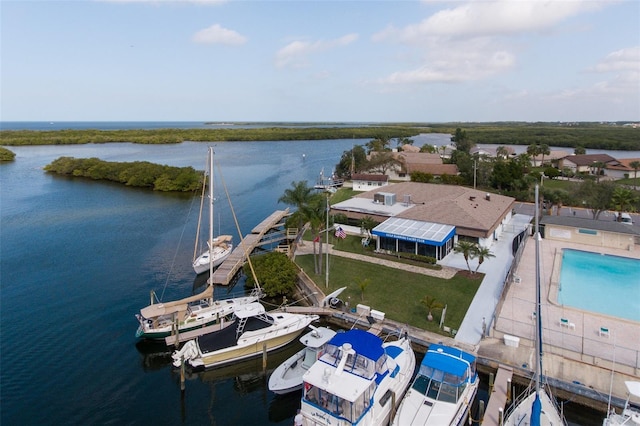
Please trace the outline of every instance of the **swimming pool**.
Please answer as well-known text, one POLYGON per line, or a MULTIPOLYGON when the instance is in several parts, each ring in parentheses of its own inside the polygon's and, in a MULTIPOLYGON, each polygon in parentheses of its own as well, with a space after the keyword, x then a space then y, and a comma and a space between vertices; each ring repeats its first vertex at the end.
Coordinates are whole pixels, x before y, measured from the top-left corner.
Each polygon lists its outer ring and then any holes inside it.
POLYGON ((635 259, 569 249, 563 249, 558 298, 558 302, 567 306, 640 322, 640 260, 635 259))

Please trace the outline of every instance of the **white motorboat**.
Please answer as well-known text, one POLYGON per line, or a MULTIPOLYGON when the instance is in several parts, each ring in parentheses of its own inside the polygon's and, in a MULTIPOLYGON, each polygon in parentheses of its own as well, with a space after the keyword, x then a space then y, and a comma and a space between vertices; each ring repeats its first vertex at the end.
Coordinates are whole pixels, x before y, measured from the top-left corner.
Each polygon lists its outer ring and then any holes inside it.
POLYGON ((566 425, 566 421, 557 406, 549 390, 544 385, 542 362, 543 352, 541 306, 541 284, 540 261, 540 242, 541 236, 539 230, 539 188, 536 184, 535 191, 535 228, 534 235, 536 247, 535 253, 536 267, 536 302, 535 363, 534 382, 535 386, 531 386, 520 396, 516 400, 506 413, 503 425, 507 426, 524 425, 538 426, 543 425, 566 425))
POLYGON ((265 351, 273 351, 290 343, 303 332, 306 327, 320 318, 316 315, 308 315, 279 312, 273 312, 267 313, 259 302, 234 306, 232 319, 228 321, 222 320, 216 330, 186 342, 182 348, 172 354, 174 366, 179 367, 183 361, 194 368, 211 368, 226 365, 241 360, 260 355, 265 351))
POLYGON ((478 389, 479 383, 478 375, 476 371, 476 356, 456 348, 438 344, 431 344, 428 349, 422 362, 416 377, 401 403, 393 422, 396 426, 459 425, 465 422, 469 415, 470 409, 478 389))
POLYGON ((342 333, 338 333, 329 341, 325 352, 303 376, 303 394, 301 402, 301 411, 304 425, 385 425, 389 423, 391 416, 410 383, 415 367, 415 357, 409 339, 405 336, 396 341, 385 342, 376 335, 362 330, 355 329, 342 333))
POLYGON ((328 341, 335 336, 336 332, 326 327, 319 327, 309 326, 313 329, 298 340, 306 347, 289 358, 277 367, 270 376, 268 383, 269 390, 277 394, 283 394, 302 389, 303 375, 317 360, 324 352, 325 347, 328 341))
POLYGON ((625 385, 627 389, 628 393, 622 412, 618 414, 612 409, 610 409, 607 416, 603 421, 603 426, 634 425, 640 425, 640 381, 625 381, 625 385), (631 402, 631 397, 635 397, 635 402, 631 402))
POLYGON ((214 156, 214 152, 211 146, 208 150, 208 171, 205 171, 205 184, 202 189, 207 185, 209 189, 208 199, 209 203, 209 234, 207 242, 207 248, 198 257, 198 241, 201 227, 203 207, 201 202, 200 213, 198 223, 198 229, 194 251, 193 268, 196 273, 200 274, 218 266, 230 255, 233 249, 232 239, 232 235, 221 235, 214 238, 214 156), (208 176, 208 185, 207 184, 207 174, 208 176))

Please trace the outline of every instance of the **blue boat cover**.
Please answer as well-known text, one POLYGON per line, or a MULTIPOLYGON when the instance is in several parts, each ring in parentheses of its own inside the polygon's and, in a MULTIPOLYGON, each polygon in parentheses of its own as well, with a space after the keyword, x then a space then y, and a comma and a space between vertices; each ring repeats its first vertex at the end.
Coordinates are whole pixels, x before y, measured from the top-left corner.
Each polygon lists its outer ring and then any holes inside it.
POLYGON ((337 333, 329 342, 330 345, 341 346, 345 343, 351 344, 356 353, 372 360, 376 361, 385 353, 382 347, 383 341, 378 337, 371 333, 357 329, 353 329, 342 333, 337 333))
POLYGON ((422 361, 421 365, 445 372, 446 373, 461 377, 465 377, 467 367, 466 363, 459 361, 460 358, 465 360, 470 364, 474 364, 476 357, 459 349, 447 346, 436 344, 429 345, 428 351, 422 361), (436 353, 441 349, 444 354, 442 354, 436 353), (452 356, 443 356, 447 354, 452 356))

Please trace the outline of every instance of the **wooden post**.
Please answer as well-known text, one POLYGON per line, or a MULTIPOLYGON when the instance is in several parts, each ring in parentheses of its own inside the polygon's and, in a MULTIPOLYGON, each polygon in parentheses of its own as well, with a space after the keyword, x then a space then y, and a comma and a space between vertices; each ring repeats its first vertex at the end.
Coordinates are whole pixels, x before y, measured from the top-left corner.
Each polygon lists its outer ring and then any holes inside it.
POLYGON ((499 426, 502 426, 504 423, 504 411, 502 407, 500 407, 499 410, 499 426))
POLYGON ((263 346, 262 361, 263 374, 266 373, 267 363, 267 343, 265 342, 263 342, 263 346))
POLYGON ((479 421, 481 425, 482 423, 485 412, 485 403, 483 400, 479 400, 479 421))
POLYGON ((181 357, 180 377, 180 388, 182 393, 186 392, 185 391, 185 365, 184 356, 181 357))
POLYGON ((494 385, 494 373, 490 373, 489 378, 489 388, 488 392, 490 396, 493 391, 494 385))
POLYGON ((512 394, 512 386, 511 379, 510 377, 507 381, 507 391, 506 400, 507 404, 511 402, 512 394))

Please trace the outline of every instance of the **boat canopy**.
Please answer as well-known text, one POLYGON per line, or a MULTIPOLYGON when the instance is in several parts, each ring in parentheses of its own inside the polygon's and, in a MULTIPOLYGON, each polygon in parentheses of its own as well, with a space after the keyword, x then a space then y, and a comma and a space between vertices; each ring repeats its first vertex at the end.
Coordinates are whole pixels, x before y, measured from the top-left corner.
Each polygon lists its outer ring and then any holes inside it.
POLYGON ((234 313, 236 317, 240 319, 253 317, 254 316, 260 315, 265 313, 265 309, 263 305, 258 302, 251 302, 251 303, 235 306, 234 313))
POLYGON ((382 347, 382 340, 377 336, 369 332, 357 329, 354 329, 343 333, 338 333, 329 341, 329 345, 333 345, 339 347, 346 343, 349 343, 354 351, 358 354, 374 361, 374 362, 384 355, 384 351, 382 347))
POLYGON ((636 397, 640 397, 640 382, 636 381, 625 381, 625 384, 627 389, 630 394, 636 397))
POLYGON ((140 313, 144 318, 149 319, 161 316, 187 311, 189 303, 199 301, 205 299, 209 299, 213 297, 213 287, 209 285, 203 292, 183 299, 164 303, 153 304, 141 309, 140 313))
POLYGON ((459 349, 437 344, 431 344, 422 362, 418 374, 435 378, 440 381, 454 385, 464 384, 470 374, 474 374, 476 357, 459 349))

